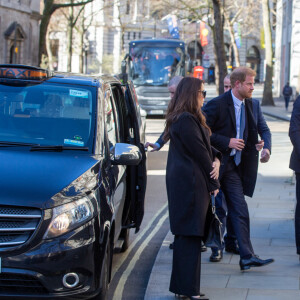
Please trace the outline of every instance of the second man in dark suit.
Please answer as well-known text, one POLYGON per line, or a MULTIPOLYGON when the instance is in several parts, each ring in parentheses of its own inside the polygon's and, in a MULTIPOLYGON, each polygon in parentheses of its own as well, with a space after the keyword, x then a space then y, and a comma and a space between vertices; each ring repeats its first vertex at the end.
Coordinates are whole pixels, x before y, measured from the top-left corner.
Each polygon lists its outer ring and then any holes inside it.
POLYGON ((300 96, 298 96, 294 104, 293 110, 290 123, 289 134, 291 141, 293 145, 293 151, 291 155, 290 164, 290 168, 295 171, 296 177, 296 199, 297 201, 295 213, 295 236, 296 242, 297 252, 300 256, 300 96))

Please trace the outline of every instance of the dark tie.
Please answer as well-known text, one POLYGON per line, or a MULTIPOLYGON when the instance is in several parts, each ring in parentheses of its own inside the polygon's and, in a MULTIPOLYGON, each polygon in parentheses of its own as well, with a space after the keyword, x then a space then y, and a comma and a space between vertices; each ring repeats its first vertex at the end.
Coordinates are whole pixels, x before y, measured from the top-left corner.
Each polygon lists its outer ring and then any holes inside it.
MULTIPOLYGON (((245 107, 243 102, 241 105, 240 120, 240 124, 239 139, 243 139, 243 137, 245 126, 245 107)), ((236 165, 238 166, 240 164, 241 160, 241 155, 242 151, 240 151, 236 150, 236 153, 234 159, 236 165)))

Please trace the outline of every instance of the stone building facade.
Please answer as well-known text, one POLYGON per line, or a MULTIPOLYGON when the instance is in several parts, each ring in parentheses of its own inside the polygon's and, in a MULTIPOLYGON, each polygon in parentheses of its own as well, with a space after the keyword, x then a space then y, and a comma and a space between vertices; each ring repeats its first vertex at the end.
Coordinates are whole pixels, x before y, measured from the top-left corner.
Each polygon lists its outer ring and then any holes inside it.
POLYGON ((277 14, 275 46, 274 84, 274 92, 276 96, 281 96, 283 87, 288 80, 294 91, 294 95, 299 94, 300 84, 300 16, 300 0, 277 0, 277 14))
POLYGON ((0 0, 0 33, 1 37, 0 50, 0 63, 11 63, 26 64, 34 66, 37 66, 38 62, 39 27, 40 13, 40 0, 0 0))

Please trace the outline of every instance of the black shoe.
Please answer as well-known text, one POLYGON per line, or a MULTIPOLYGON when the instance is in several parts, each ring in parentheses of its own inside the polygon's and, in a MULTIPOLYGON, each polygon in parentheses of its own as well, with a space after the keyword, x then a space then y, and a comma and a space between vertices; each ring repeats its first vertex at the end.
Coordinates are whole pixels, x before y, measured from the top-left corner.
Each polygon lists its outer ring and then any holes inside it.
POLYGON ((238 245, 232 245, 230 246, 225 246, 225 251, 231 253, 239 255, 240 253, 238 245))
POLYGON ((212 253, 210 257, 210 261, 213 262, 220 262, 222 260, 223 254, 222 250, 216 249, 217 248, 212 248, 212 253))
MULTIPOLYGON (((184 299, 189 298, 189 296, 177 294, 175 294, 175 297, 178 298, 184 299)), ((200 297, 204 297, 206 295, 204 293, 200 293, 200 297)))
POLYGON ((201 242, 201 252, 206 252, 207 251, 207 247, 205 246, 203 242, 201 242))
POLYGON ((174 243, 172 243, 169 245, 169 249, 173 250, 174 248, 174 243))
POLYGON ((247 259, 240 259, 239 265, 240 263, 240 269, 243 270, 247 270, 251 268, 252 267, 259 267, 267 265, 274 262, 274 259, 269 259, 263 260, 261 259, 257 256, 252 256, 251 258, 247 259))
POLYGON ((185 295, 175 294, 176 299, 177 298, 184 299, 197 300, 195 299, 205 300, 209 300, 209 298, 201 298, 206 296, 204 295, 206 294, 200 293, 200 297, 198 296, 187 296, 185 295))

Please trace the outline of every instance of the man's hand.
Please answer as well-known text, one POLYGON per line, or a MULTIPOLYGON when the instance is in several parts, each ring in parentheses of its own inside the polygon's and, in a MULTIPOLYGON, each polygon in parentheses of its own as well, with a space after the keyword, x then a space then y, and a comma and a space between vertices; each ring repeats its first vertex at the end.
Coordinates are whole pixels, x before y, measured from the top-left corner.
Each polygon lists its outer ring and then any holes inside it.
POLYGON ((269 161, 270 157, 270 153, 269 149, 266 149, 266 148, 262 150, 261 155, 260 161, 261 163, 265 163, 269 161))
POLYGON ((220 164, 220 160, 217 158, 216 157, 212 165, 213 169, 210 173, 211 178, 215 179, 216 180, 218 179, 219 175, 220 164))
POLYGON ((245 140, 241 139, 232 138, 230 139, 229 148, 235 149, 241 151, 245 146, 244 141, 245 140))
POLYGON ((259 151, 261 151, 263 149, 264 145, 264 141, 262 140, 261 140, 257 143, 259 144, 254 145, 256 146, 256 150, 259 151))
POLYGON ((156 144, 148 142, 146 142, 145 147, 146 148, 148 148, 150 146, 152 148, 153 148, 150 152, 158 151, 159 149, 159 148, 156 144))

